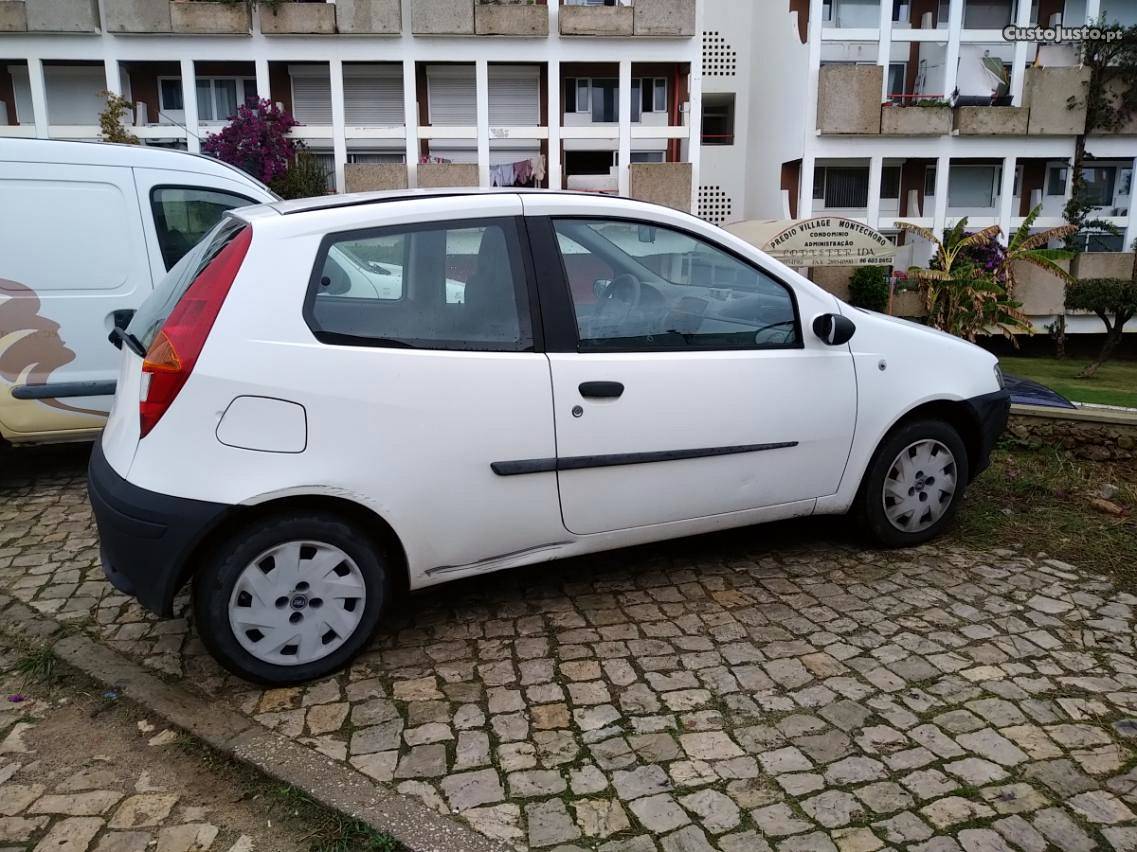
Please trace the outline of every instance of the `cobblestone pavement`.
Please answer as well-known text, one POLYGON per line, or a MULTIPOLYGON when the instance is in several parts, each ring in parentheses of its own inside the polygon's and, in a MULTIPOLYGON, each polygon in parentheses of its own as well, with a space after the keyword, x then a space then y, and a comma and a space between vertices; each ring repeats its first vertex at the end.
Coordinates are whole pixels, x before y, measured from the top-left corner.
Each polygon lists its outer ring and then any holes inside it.
POLYGON ((0 480, 0 586, 53 618, 78 624, 120 651, 235 706, 264 724, 518 847, 676 852, 909 848, 915 850, 1137 850, 1137 654, 1134 643, 1135 597, 1076 567, 1019 551, 972 552, 944 546, 889 553, 860 550, 844 541, 810 542, 829 528, 813 521, 780 532, 762 528, 574 560, 469 581, 418 595, 348 673, 302 688, 262 691, 225 675, 205 654, 186 618, 158 622, 106 585, 97 566, 96 537, 82 486, 82 459, 63 453, 0 480))
POLYGON ((267 802, 250 802, 230 776, 235 770, 207 766, 180 747, 181 739, 174 731, 158 727, 136 708, 69 675, 50 683, 17 671, 20 654, 7 639, 0 639, 0 852, 87 852, 298 852, 306 846, 296 842, 294 830, 273 826, 277 815, 267 802))

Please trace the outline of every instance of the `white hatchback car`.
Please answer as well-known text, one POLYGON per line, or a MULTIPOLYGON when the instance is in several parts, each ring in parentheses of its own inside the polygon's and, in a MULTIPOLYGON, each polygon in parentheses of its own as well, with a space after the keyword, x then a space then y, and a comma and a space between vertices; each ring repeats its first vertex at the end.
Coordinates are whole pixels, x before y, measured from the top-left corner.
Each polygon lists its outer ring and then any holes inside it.
POLYGON ((994 357, 976 346, 917 325, 851 308, 741 240, 687 214, 630 200, 573 193, 451 192, 350 196, 271 204, 235 210, 171 272, 121 336, 125 346, 114 409, 90 467, 90 494, 100 529, 104 568, 113 583, 156 613, 169 615, 176 592, 191 579, 199 636, 226 667, 250 680, 282 684, 319 677, 341 666, 369 642, 395 586, 414 588, 545 560, 801 515, 855 511, 875 541, 889 546, 923 543, 949 523, 970 480, 984 468, 1010 407, 994 357))

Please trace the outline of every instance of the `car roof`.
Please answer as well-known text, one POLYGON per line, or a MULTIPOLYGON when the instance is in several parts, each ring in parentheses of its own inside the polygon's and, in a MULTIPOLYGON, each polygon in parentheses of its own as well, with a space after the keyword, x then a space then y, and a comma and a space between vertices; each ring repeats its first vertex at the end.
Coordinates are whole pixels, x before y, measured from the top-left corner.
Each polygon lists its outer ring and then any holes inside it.
POLYGON ((583 197, 593 199, 606 196, 599 193, 578 192, 535 188, 497 187, 451 187, 447 188, 424 188, 339 194, 276 202, 263 205, 283 215, 288 215, 318 210, 365 205, 387 202, 412 200, 416 198, 432 198, 493 195, 501 194, 512 195, 538 194, 583 197))
POLYGON ((186 172, 221 177, 255 187, 272 196, 271 191, 262 183, 238 168, 208 156, 176 150, 143 145, 123 144, 92 141, 71 141, 38 139, 0 138, 0 161, 151 168, 186 172))

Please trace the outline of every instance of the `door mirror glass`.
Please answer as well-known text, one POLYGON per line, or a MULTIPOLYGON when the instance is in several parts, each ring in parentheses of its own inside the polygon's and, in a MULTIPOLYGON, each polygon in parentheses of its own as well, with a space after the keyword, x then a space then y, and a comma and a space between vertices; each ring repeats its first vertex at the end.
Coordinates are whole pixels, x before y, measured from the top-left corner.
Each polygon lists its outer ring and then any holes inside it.
POLYGON ((602 298, 611 283, 611 279, 605 278, 598 278, 593 281, 593 293, 596 298, 602 298))
POLYGON ((855 324, 848 318, 838 314, 827 313, 816 317, 812 325, 815 335, 828 345, 836 346, 846 344, 853 336, 856 330, 855 324))

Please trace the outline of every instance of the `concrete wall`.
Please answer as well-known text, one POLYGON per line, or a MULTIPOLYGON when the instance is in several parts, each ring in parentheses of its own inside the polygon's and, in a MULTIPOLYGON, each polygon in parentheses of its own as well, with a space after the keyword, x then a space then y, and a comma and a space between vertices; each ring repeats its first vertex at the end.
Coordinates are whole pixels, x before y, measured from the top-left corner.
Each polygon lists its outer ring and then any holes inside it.
POLYGON ((475 7, 475 32, 480 35, 537 36, 548 36, 548 10, 546 5, 527 5, 511 3, 478 3, 475 7))
POLYGON ((406 189, 408 186, 407 169, 404 164, 377 164, 347 163, 345 167, 345 186, 347 192, 356 192, 406 189))
POLYGON ((27 32, 27 12, 25 3, 21 0, 0 0, 0 32, 27 32))
POLYGON ((326 3, 309 3, 285 2, 273 7, 260 5, 259 12, 261 31, 266 34, 334 34, 336 30, 335 13, 335 5, 326 3))
MULTIPOLYGON (((1041 316, 1060 315, 1065 313, 1065 294, 1066 284, 1062 279, 1030 264, 1016 263, 1014 269, 1017 284, 1012 297, 1022 303, 1022 311, 1029 316, 1041 316)), ((1068 271, 1070 267, 1070 260, 1059 260, 1057 264, 1068 271)))
POLYGON ((951 133, 953 126, 952 110, 949 106, 937 107, 897 107, 886 105, 881 107, 881 127, 880 131, 882 135, 923 136, 937 136, 951 133))
POLYGON ((27 0, 27 27, 30 32, 66 33, 73 32, 96 32, 99 27, 99 16, 97 0, 27 0))
POLYGON ((172 30, 170 7, 168 0, 105 0, 104 6, 106 17, 105 25, 108 32, 164 33, 172 30))
POLYGON ((881 95, 883 83, 883 67, 876 65, 828 65, 820 68, 818 95, 817 129, 824 134, 878 135, 881 128, 881 95))
POLYGON ((1029 118, 1027 109, 1018 107, 1003 107, 981 106, 979 107, 960 107, 955 109, 954 128, 961 135, 993 136, 1006 135, 1022 136, 1027 134, 1029 118))
POLYGON ((423 188, 479 186, 478 164, 454 163, 445 164, 435 163, 418 165, 418 185, 423 188))
POLYGON ((473 0, 412 0, 412 32, 416 34, 449 34, 470 35, 474 34, 474 19, 473 0))
POLYGON ((633 7, 633 33, 637 36, 692 36, 695 32, 695 0, 635 0, 633 7))
POLYGON ((248 33, 250 29, 250 14, 248 5, 211 2, 171 2, 170 7, 171 24, 174 32, 216 34, 233 33, 237 34, 248 33))
POLYGON ((1075 67, 1032 67, 1026 69, 1023 102, 1030 110, 1028 135, 1076 135, 1084 131, 1086 120, 1086 101, 1089 85, 1090 69, 1075 67))
POLYGON ((1128 279, 1132 277, 1134 261, 1134 252, 1086 252, 1075 256, 1072 272, 1077 279, 1111 278, 1128 279))
POLYGON ((401 30, 401 3, 397 0, 338 0, 335 4, 336 26, 339 33, 352 34, 399 34, 401 30))
POLYGON ((631 163, 629 167, 629 196, 636 199, 660 204, 691 213, 692 169, 690 163, 631 163))
POLYGON ((559 26, 561 35, 574 35, 624 37, 633 35, 634 8, 627 6, 561 6, 559 13, 559 26))

